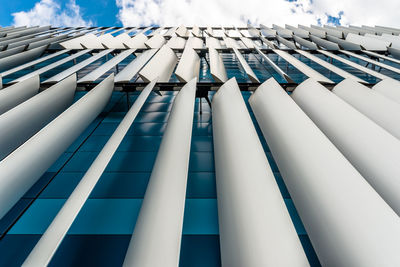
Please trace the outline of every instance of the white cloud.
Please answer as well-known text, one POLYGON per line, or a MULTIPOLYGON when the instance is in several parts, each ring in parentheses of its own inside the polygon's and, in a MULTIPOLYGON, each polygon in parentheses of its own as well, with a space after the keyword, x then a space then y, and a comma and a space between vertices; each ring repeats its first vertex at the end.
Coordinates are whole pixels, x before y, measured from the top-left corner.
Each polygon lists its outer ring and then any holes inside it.
POLYGON ((319 22, 325 24, 330 23, 329 16, 340 17, 340 24, 345 25, 351 24, 360 25, 375 25, 400 26, 400 20, 398 20, 398 11, 400 7, 400 1, 396 0, 323 0, 299 0, 291 2, 283 0, 115 0, 119 10, 118 18, 124 26, 163 25, 167 26, 184 24, 189 25, 197 24, 201 26, 210 25, 244 25, 249 21, 255 25, 262 23, 268 25, 273 23, 282 25, 286 24, 315 24, 319 22))
POLYGON ((73 27, 82 26, 92 26, 93 23, 89 20, 89 21, 84 20, 80 11, 80 7, 76 4, 75 0, 71 0, 67 3, 63 9, 60 4, 52 0, 42 0, 36 3, 32 9, 28 11, 23 11, 17 12, 12 14, 13 18, 13 24, 16 26, 24 26, 22 25, 31 26, 41 25, 64 26, 69 26, 73 27))

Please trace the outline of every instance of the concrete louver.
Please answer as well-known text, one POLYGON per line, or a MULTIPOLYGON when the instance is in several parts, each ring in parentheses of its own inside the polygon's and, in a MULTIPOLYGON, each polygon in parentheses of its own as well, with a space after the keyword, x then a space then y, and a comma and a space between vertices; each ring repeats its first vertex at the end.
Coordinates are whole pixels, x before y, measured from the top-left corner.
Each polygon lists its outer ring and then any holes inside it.
POLYGON ((392 100, 400 104, 400 82, 396 80, 392 79, 384 79, 372 87, 372 89, 392 100))
POLYGON ((363 85, 351 79, 345 79, 333 88, 332 92, 335 94, 376 123, 400 140, 400 104, 363 85))
POLYGON ((158 77, 158 82, 168 82, 178 61, 178 59, 174 51, 170 48, 164 45, 152 58, 143 68, 139 73, 140 77, 146 82, 153 80, 158 77))
POLYGON ((195 27, 194 25, 191 31, 193 36, 198 37, 202 37, 201 31, 199 27, 195 25, 195 27))
POLYGON ((123 266, 151 267, 156 266, 174 267, 178 266, 183 222, 189 161, 196 89, 196 78, 186 84, 180 91, 175 99, 149 181, 138 218, 135 227, 125 258, 123 266))
POLYGON ((340 48, 338 44, 324 39, 322 39, 318 37, 311 35, 310 34, 310 39, 319 46, 326 48, 328 50, 339 50, 340 48))
POLYGON ((316 36, 320 38, 325 38, 326 34, 325 28, 324 30, 310 27, 302 25, 299 24, 298 27, 300 29, 306 30, 307 31, 311 34, 316 36))
MULTIPOLYGON (((363 266, 367 267, 382 266, 400 266, 400 256, 398 249, 400 242, 400 226, 399 217, 364 179, 301 109, 294 102, 283 89, 271 78, 261 85, 250 98, 249 102, 273 155, 322 266, 363 266)), ((319 98, 312 97, 313 102, 320 102, 319 98)), ((308 92, 309 86, 304 86, 303 90, 308 92)), ((339 131, 343 131, 344 127, 339 127, 339 131)), ((325 111, 318 110, 321 115, 325 111)), ((329 112, 329 117, 335 114, 329 112)))
POLYGON ((304 74, 309 77, 317 80, 321 82, 329 83, 333 83, 332 81, 323 75, 313 69, 304 63, 294 57, 288 53, 284 51, 276 49, 273 49, 274 54, 275 53, 291 64, 297 69, 304 74))
POLYGON ((173 49, 183 49, 185 46, 186 40, 184 38, 176 36, 174 36, 170 38, 166 44, 169 47, 173 49))
POLYGON ((159 34, 155 34, 155 35, 146 41, 144 43, 147 48, 159 48, 163 46, 166 42, 166 40, 163 36, 159 34))
POLYGON ((36 58, 37 58, 45 52, 47 45, 40 47, 20 53, 6 57, 0 59, 0 72, 10 69, 19 65, 30 61, 36 58))
POLYGON ((391 46, 391 42, 374 38, 359 35, 351 33, 349 33, 346 37, 346 41, 354 43, 360 45, 367 50, 378 51, 387 51, 387 47, 391 46))
POLYGON ((349 78, 359 82, 365 83, 365 81, 361 79, 334 65, 306 51, 300 50, 296 50, 296 52, 305 57, 308 58, 313 61, 331 71, 344 78, 349 78))
POLYGON ((351 51, 359 51, 362 49, 361 45, 351 42, 338 38, 333 36, 327 35, 327 40, 338 44, 341 48, 351 51))
POLYGON ((154 87, 156 79, 145 87, 115 131, 89 168, 66 202, 29 255, 22 266, 47 266, 51 260, 72 224, 82 208, 110 161, 136 117, 154 87))
POLYGON ((302 46, 307 48, 311 50, 317 50, 318 48, 318 46, 314 43, 304 39, 298 36, 294 35, 293 38, 294 40, 302 46))
POLYGON ((40 75, 61 65, 69 61, 71 61, 83 55, 92 51, 91 49, 86 49, 77 52, 71 55, 54 62, 39 69, 33 71, 27 74, 12 81, 10 82, 12 83, 19 82, 29 78, 35 75, 40 75))
POLYGON ((291 83, 293 83, 293 80, 281 69, 266 55, 258 48, 257 47, 255 48, 257 52, 262 58, 264 60, 277 72, 280 76, 288 82, 291 83))
POLYGON ((315 80, 309 79, 298 86, 294 91, 292 96, 295 101, 343 154, 381 196, 392 208, 400 216, 400 184, 398 179, 400 176, 400 165, 397 160, 400 158, 400 141, 395 137, 368 118, 317 82, 315 80))
POLYGON ((102 57, 107 55, 113 51, 115 50, 113 49, 106 49, 90 57, 71 67, 57 74, 42 82, 43 83, 50 83, 57 82, 77 72, 83 68, 94 62, 102 57))
MULTIPOLYGON (((30 98, 36 94, 37 94, 39 90, 40 84, 39 76, 38 75, 31 78, 21 82, 8 87, 0 91, 0 115, 4 113, 30 98)), ((0 89, 1 87, 1 77, 0 79, 0 89)))
POLYGON ((232 78, 221 86, 213 97, 212 108, 212 115, 216 176, 221 256, 222 266, 309 266, 308 262, 293 224, 291 220, 258 136, 242 97, 236 79, 232 78))
POLYGON ((222 48, 221 42, 217 38, 211 37, 206 37, 206 47, 209 48, 213 48, 218 49, 222 48))
POLYGON ((88 82, 92 82, 95 81, 101 77, 105 73, 118 64, 133 53, 136 49, 127 49, 118 54, 97 68, 90 72, 80 79, 79 78, 78 83, 88 82))
POLYGON ((0 218, 2 218, 56 160, 74 141, 98 115, 107 104, 113 90, 113 74, 112 74, 66 110, 37 133, 0 162, 0 172, 3 176, 0 180, 0 218))
POLYGON ((154 55, 158 50, 159 49, 149 49, 140 54, 121 71, 115 76, 115 82, 129 82, 143 67, 154 55))
POLYGON ((194 49, 190 47, 186 47, 183 52, 181 58, 177 67, 175 71, 175 73, 178 79, 182 82, 188 82, 194 78, 195 78, 199 79, 200 65, 200 58, 197 53, 194 49))
POLYGON ((190 47, 194 49, 199 49, 203 48, 203 46, 204 44, 202 39, 201 38, 193 37, 189 37, 186 43, 185 48, 188 47, 190 47))
POLYGON ((251 81, 257 83, 261 82, 259 80, 251 68, 248 64, 246 60, 245 60, 243 56, 238 49, 234 48, 233 49, 233 50, 242 67, 251 81))
POLYGON ((117 49, 125 49, 126 47, 121 39, 115 37, 109 33, 107 34, 102 35, 98 37, 97 37, 99 41, 105 48, 112 49, 112 48, 117 49))
POLYGON ((308 38, 310 33, 309 32, 309 31, 299 28, 297 28, 293 26, 286 24, 285 23, 285 28, 290 30, 294 33, 293 34, 298 36, 299 37, 304 38, 308 38))
MULTIPOLYGON (((8 111, 0 116, 0 146, 0 160, 4 158, 36 133, 66 109, 73 102, 76 85, 76 76, 75 74, 43 91, 8 111)), ((38 86, 38 76, 34 76, 32 81, 31 81, 24 85, 26 86, 30 83, 37 88, 38 86)))
POLYGON ((210 73, 215 81, 218 82, 225 82, 228 80, 227 75, 223 61, 217 50, 211 47, 209 49, 209 53, 210 61, 209 59, 210 69, 210 73))
POLYGON ((148 39, 148 37, 142 33, 138 33, 133 37, 127 37, 131 39, 127 39, 125 35, 125 37, 122 37, 125 34, 121 34, 122 36, 120 37, 119 37, 120 35, 117 37, 121 38, 126 46, 128 46, 128 48, 137 49, 143 49, 148 47, 145 44, 145 43, 148 39))
POLYGON ((189 32, 187 28, 183 25, 182 25, 178 27, 175 32, 177 36, 182 37, 187 37, 189 36, 189 32))
POLYGON ((2 76, 4 77, 17 72, 19 71, 35 65, 50 59, 61 55, 67 53, 71 52, 70 51, 69 49, 65 49, 45 56, 43 56, 35 60, 30 61, 24 64, 20 65, 1 73, 2 76))

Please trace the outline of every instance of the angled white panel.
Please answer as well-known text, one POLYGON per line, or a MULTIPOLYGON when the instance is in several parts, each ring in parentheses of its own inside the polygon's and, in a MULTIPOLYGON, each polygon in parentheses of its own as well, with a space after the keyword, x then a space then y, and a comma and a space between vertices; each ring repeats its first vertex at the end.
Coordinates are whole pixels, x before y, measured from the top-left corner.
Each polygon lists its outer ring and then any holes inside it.
POLYGON ((65 35, 61 35, 53 37, 38 41, 33 42, 28 44, 27 50, 30 50, 35 48, 40 47, 44 45, 50 45, 50 44, 59 42, 61 40, 66 39, 68 38, 68 34, 63 34, 65 35))
POLYGON ((236 81, 233 77, 221 86, 213 97, 212 108, 212 116, 216 178, 221 255, 222 266, 246 266, 250 267, 263 266, 310 266, 305 255, 268 161, 236 81))
POLYGON ((39 41, 48 39, 52 36, 49 34, 48 35, 35 37, 34 38, 30 38, 25 40, 23 40, 16 42, 9 43, 7 46, 7 49, 11 49, 22 45, 29 45, 30 43, 39 41))
POLYGON ((133 37, 129 40, 125 38, 123 41, 124 44, 130 48, 135 48, 140 49, 138 48, 144 49, 142 48, 147 48, 146 44, 145 46, 145 42, 149 39, 143 33, 139 33, 133 37))
POLYGON ((110 76, 80 99, 17 149, 0 162, 0 172, 4 175, 0 181, 0 218, 2 218, 56 160, 74 141, 98 115, 106 105, 112 93, 113 87, 113 73, 110 76))
POLYGON ((17 47, 3 51, 0 52, 0 59, 6 57, 16 54, 17 54, 24 51, 26 48, 26 46, 24 45, 17 47))
POLYGON ((398 74, 400 74, 400 69, 386 64, 378 61, 376 61, 367 57, 362 56, 349 51, 341 50, 340 51, 340 52, 345 54, 356 58, 369 63, 380 67, 389 70, 398 74))
POLYGON ((223 39, 227 48, 241 48, 235 39, 228 37, 223 37, 223 39))
POLYGON ((250 24, 248 23, 247 25, 248 31, 252 38, 253 37, 259 37, 261 34, 259 30, 254 27, 250 24))
POLYGON ((84 39, 84 35, 82 36, 81 36, 67 40, 63 42, 60 42, 59 44, 66 49, 83 49, 83 47, 80 42, 80 40, 84 39))
POLYGON ((299 23, 298 28, 308 31, 309 33, 321 38, 325 38, 326 34, 326 31, 321 29, 318 29, 302 25, 301 26, 299 23))
POLYGON ((193 26, 191 31, 193 36, 198 37, 202 37, 201 31, 199 27, 195 25, 196 26, 193 26))
POLYGON ((385 29, 374 27, 367 26, 365 25, 360 26, 364 29, 367 29, 373 31, 377 34, 380 35, 384 34, 388 34, 392 35, 393 33, 393 31, 386 29, 385 29))
POLYGON ((202 39, 201 38, 193 37, 189 37, 186 43, 185 47, 190 47, 194 49, 199 49, 203 48, 204 44, 202 39))
POLYGON ((211 37, 206 37, 206 47, 209 48, 219 49, 222 48, 221 42, 217 38, 211 37))
POLYGON ((98 37, 99 42, 106 48, 113 49, 125 49, 126 47, 121 40, 113 36, 109 33, 107 34, 105 34, 98 37))
POLYGON ((176 36, 174 36, 170 38, 166 44, 169 47, 173 49, 183 49, 185 46, 186 40, 184 38, 176 36))
POLYGON ((178 27, 175 32, 177 36, 182 37, 187 37, 189 36, 189 32, 187 28, 183 25, 182 25, 178 27))
POLYGON ((25 261, 23 266, 47 266, 51 260, 60 244, 91 193, 113 156, 146 100, 155 84, 156 81, 153 81, 145 87, 114 132, 83 177, 50 225, 40 239, 25 261))
POLYGON ((388 30, 391 31, 392 34, 399 35, 400 33, 400 29, 398 29, 396 28, 383 26, 375 25, 375 28, 388 30))
MULTIPOLYGON (((61 113, 72 103, 76 87, 76 76, 74 75, 36 95, 22 103, 0 116, 0 128, 3 129, 0 133, 0 160, 2 159, 17 148, 61 113)), ((38 79, 37 76, 33 78, 38 79)))
POLYGON ((302 38, 308 38, 310 34, 309 31, 286 24, 285 23, 285 28, 292 31, 293 33, 294 34, 302 38))
POLYGON ((400 82, 396 80, 392 79, 384 79, 372 87, 372 89, 376 91, 390 99, 400 104, 400 82))
POLYGON ((307 40, 304 39, 295 35, 293 37, 294 40, 302 46, 303 46, 311 50, 317 50, 318 48, 316 44, 307 40))
POLYGON ((100 39, 99 37, 94 34, 90 33, 82 36, 83 37, 79 39, 79 43, 85 48, 96 49, 104 49, 104 46, 101 44, 100 39))
POLYGON ((32 66, 36 64, 38 64, 52 58, 56 57, 65 53, 71 52, 70 51, 69 49, 65 49, 48 55, 29 62, 18 66, 16 67, 1 73, 2 76, 4 77, 14 73, 21 70, 32 66))
POLYGON ((157 34, 155 35, 143 43, 145 44, 147 48, 159 48, 163 46, 166 42, 165 38, 161 35, 159 34, 157 34))
MULTIPOLYGON (((327 35, 331 35, 338 38, 344 38, 343 32, 335 29, 328 28, 324 28, 319 26, 313 25, 311 25, 311 28, 323 31, 324 33, 325 31, 327 35)), ((322 33, 321 34, 322 36, 322 33)))
POLYGON ((303 73, 307 76, 321 82, 330 83, 334 83, 329 79, 324 76, 296 58, 284 51, 276 49, 273 49, 274 54, 275 53, 291 64, 301 72, 303 73))
POLYGON ((391 42, 376 39, 376 38, 367 37, 350 33, 346 36, 346 41, 361 45, 361 46, 367 50, 380 51, 387 51, 387 47, 389 47, 391 43, 391 42))
POLYGON ((318 37, 311 35, 310 34, 310 39, 315 43, 320 46, 328 50, 339 50, 340 48, 338 44, 324 39, 322 39, 318 37))
POLYGON ((90 72, 80 79, 79 78, 78 83, 88 82, 92 82, 97 80, 99 78, 109 70, 126 58, 132 54, 135 50, 136 49, 128 49, 123 51, 106 62, 97 68, 90 72))
POLYGON ((277 73, 288 82, 291 83, 293 83, 293 80, 281 69, 266 55, 258 48, 257 47, 255 48, 258 53, 277 73))
POLYGON ((240 39, 244 44, 246 47, 251 49, 255 48, 254 42, 250 39, 246 37, 240 37, 240 39))
POLYGON ((398 59, 400 59, 400 49, 389 47, 388 48, 389 53, 395 58, 398 59))
POLYGON ((149 37, 153 36, 157 34, 160 34, 164 29, 164 27, 160 27, 158 28, 147 35, 149 37))
POLYGON ((248 64, 247 62, 242 55, 238 49, 234 48, 233 49, 233 50, 235 54, 241 65, 245 71, 249 78, 252 82, 258 83, 260 82, 259 80, 248 64))
MULTIPOLYGON (((249 100, 251 107, 274 158, 320 261, 322 266, 364 266, 369 267, 386 265, 391 266, 397 266, 400 262, 397 246, 400 241, 400 229, 399 218, 392 210, 309 118, 274 80, 270 79, 258 88, 249 100)), ((319 97, 312 97, 312 102, 320 103, 319 97)), ((310 88, 304 87, 304 92, 310 88)), ((342 126, 337 130, 344 130, 342 126)), ((317 111, 322 114, 322 110, 317 111)))
POLYGON ((210 27, 207 27, 206 31, 209 36, 212 37, 215 35, 213 31, 212 27, 208 26, 210 27))
MULTIPOLYGON (((39 76, 38 75, 31 78, 16 84, 7 87, 0 91, 0 115, 4 113, 30 98, 36 94, 37 94, 39 90, 40 84, 39 76)), ((0 90, 1 88, 1 76, 0 78, 0 90)))
POLYGON ((363 53, 376 58, 380 58, 385 60, 390 61, 394 63, 400 64, 400 60, 389 56, 385 56, 385 55, 374 52, 364 50, 362 51, 363 53))
POLYGON ((121 71, 115 76, 115 82, 129 82, 140 70, 150 59, 158 50, 159 49, 149 49, 140 54, 130 63, 121 71))
POLYGON ((341 57, 330 52, 322 50, 318 50, 318 52, 341 62, 354 68, 380 79, 385 79, 389 78, 389 77, 371 69, 365 67, 347 59, 341 57))
POLYGON ((178 65, 175 71, 175 73, 178 79, 182 82, 188 82, 194 78, 199 78, 200 64, 200 58, 195 50, 194 50, 190 47, 186 47, 183 52, 178 65))
POLYGON ((168 82, 177 63, 178 59, 176 55, 172 49, 164 45, 146 65, 140 70, 139 75, 144 81, 149 82, 157 78, 158 76, 158 82, 168 82))
POLYGON ((276 30, 270 29, 272 28, 267 27, 262 24, 260 24, 260 30, 262 34, 263 35, 268 38, 269 37, 275 37, 277 34, 276 30))
POLYGON ((227 75, 223 61, 217 50, 211 47, 210 49, 209 47, 209 59, 210 69, 210 73, 216 82, 225 82, 228 80, 227 75))
POLYGON ((177 28, 178 27, 173 27, 169 28, 165 34, 162 36, 171 37, 176 35, 175 32, 177 28))
POLYGON ((335 94, 376 123, 400 140, 400 104, 363 85, 353 80, 345 79, 333 88, 332 91, 335 94))
POLYGON ((283 38, 291 38, 293 34, 294 33, 290 30, 284 28, 275 24, 272 24, 272 27, 275 31, 276 29, 277 34, 283 38))
POLYGON ((364 35, 369 34, 369 35, 371 34, 375 35, 377 31, 366 28, 359 27, 357 26, 349 25, 349 28, 352 29, 353 29, 359 32, 359 34, 364 35))
POLYGON ((0 89, 2 89, 3 85, 2 81, 2 77, 0 73, 0 89))
POLYGON ((115 49, 106 49, 102 51, 77 64, 53 76, 41 83, 50 83, 57 82, 67 77, 92 63, 93 62, 110 53, 115 49))
POLYGON ((2 75, 3 77, 8 75, 4 73, 5 70, 9 70, 14 67, 18 66, 25 63, 37 58, 45 52, 47 46, 43 46, 27 51, 23 52, 13 55, 5 57, 0 59, 0 71, 3 71, 2 75))
POLYGON ((196 79, 193 79, 182 88, 175 99, 153 168, 131 240, 125 258, 123 266, 129 266, 152 267, 156 266, 175 267, 179 265, 179 257, 180 253, 185 202, 191 143, 191 139, 193 123, 193 118, 196 90, 196 79))
MULTIPOLYGON (((347 27, 341 26, 335 26, 337 27, 332 27, 330 28, 334 28, 343 32, 344 36, 347 37, 347 35, 351 33, 352 34, 358 35, 361 33, 358 30, 347 27)), ((323 26, 326 27, 328 26, 323 26)))
POLYGON ((297 87, 291 95, 296 102, 307 114, 325 134, 380 195, 392 208, 400 216, 400 184, 398 180, 400 176, 400 164, 396 164, 398 158, 400 158, 400 141, 388 132, 324 87, 315 81, 309 79, 297 87))
POLYGON ((273 42, 268 40, 262 36, 260 38, 264 44, 266 44, 269 48, 273 49, 277 48, 277 47, 273 42))
POLYGON ((284 38, 277 35, 276 38, 279 42, 280 43, 284 44, 284 45, 290 49, 297 49, 297 48, 296 44, 292 41, 290 41, 284 38))
POLYGON ((91 51, 91 49, 85 49, 69 56, 59 60, 55 62, 43 67, 39 69, 29 73, 17 79, 12 81, 11 83, 13 83, 21 81, 31 77, 35 75, 39 75, 52 69, 65 63, 74 59, 87 53, 91 51))
POLYGON ((389 34, 382 34, 381 36, 369 34, 366 34, 365 37, 375 38, 376 39, 384 41, 389 42, 391 43, 391 47, 393 47, 399 49, 400 49, 400 37, 398 36, 393 35, 389 34))
POLYGON ((358 82, 365 83, 365 81, 351 74, 332 64, 331 64, 324 60, 308 52, 301 50, 297 50, 295 51, 308 58, 313 61, 329 70, 346 79, 347 78, 351 79, 358 82))
POLYGON ((362 47, 358 44, 341 39, 338 38, 333 36, 327 35, 327 40, 337 43, 340 47, 346 50, 357 51, 362 50, 362 47))

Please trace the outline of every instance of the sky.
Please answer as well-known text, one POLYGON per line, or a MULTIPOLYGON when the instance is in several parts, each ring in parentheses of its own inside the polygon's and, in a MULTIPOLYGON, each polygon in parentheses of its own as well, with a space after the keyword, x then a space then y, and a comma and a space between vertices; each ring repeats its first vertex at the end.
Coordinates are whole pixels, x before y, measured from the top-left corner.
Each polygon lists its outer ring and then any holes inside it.
POLYGON ((255 25, 264 24, 270 27, 273 23, 280 25, 314 24, 365 25, 380 25, 396 27, 400 27, 398 16, 400 5, 400 0, 263 0, 64 0, 20 0, 14 1, 0 0, 6 2, 0 10, 0 26, 19 25, 88 26, 140 26, 161 25, 165 26, 194 25, 202 26, 213 25, 227 25, 243 26, 249 23, 255 25))

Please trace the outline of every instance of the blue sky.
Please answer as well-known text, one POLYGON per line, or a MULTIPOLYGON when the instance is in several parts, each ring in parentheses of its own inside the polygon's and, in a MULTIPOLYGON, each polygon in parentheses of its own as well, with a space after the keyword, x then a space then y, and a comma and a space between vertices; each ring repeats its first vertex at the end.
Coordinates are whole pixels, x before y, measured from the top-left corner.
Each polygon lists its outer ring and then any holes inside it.
MULTIPOLYGON (((122 26, 121 22, 117 19, 118 9, 115 1, 103 0, 86 0, 82 1, 76 0, 76 4, 80 6, 84 19, 92 21, 96 24, 100 25, 109 26, 107 25, 116 26, 122 26)), ((0 8, 0 26, 7 26, 13 24, 13 18, 12 14, 16 12, 27 11, 33 8, 35 4, 40 1, 34 0, 20 0, 16 1, 8 1, 6 5, 2 5, 2 8, 0 8)), ((69 1, 56 1, 61 4, 61 8, 65 8, 65 4, 69 1)), ((8 0, 1 0, 6 1, 8 0)))
POLYGON ((10 1, 0 9, 0 26, 17 25, 40 25, 67 26, 129 26, 162 25, 169 26, 182 24, 203 26, 210 25, 234 25, 238 26, 245 25, 248 21, 254 25, 262 23, 269 26, 273 23, 281 25, 288 24, 326 24, 382 25, 400 27, 400 21, 397 16, 400 9, 400 0, 394 0, 267 0, 64 0, 16 0, 10 1))

